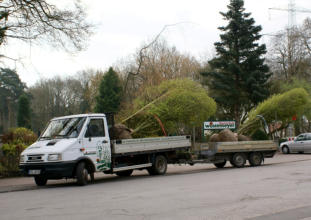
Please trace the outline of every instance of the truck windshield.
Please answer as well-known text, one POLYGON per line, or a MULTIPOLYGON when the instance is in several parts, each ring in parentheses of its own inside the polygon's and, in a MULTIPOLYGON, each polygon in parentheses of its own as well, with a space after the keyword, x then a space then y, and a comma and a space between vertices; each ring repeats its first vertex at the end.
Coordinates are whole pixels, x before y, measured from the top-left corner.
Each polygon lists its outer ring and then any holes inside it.
POLYGON ((54 120, 50 121, 50 122, 46 129, 40 138, 41 139, 63 138, 77 138, 81 130, 86 119, 86 117, 78 117, 76 118, 70 118, 54 120))

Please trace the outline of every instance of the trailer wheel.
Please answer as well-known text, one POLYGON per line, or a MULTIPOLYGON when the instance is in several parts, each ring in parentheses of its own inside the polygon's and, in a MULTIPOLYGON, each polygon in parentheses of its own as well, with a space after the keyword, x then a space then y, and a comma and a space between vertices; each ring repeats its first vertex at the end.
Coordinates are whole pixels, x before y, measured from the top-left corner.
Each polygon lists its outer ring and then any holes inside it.
POLYGON ((165 156, 161 155, 157 155, 152 165, 152 167, 147 168, 148 173, 151 175, 164 175, 166 173, 167 167, 167 160, 165 156))
POLYGON ((84 162, 80 162, 77 166, 76 170, 77 184, 81 186, 87 185, 88 181, 88 171, 85 166, 85 163, 84 162))
POLYGON ((262 154, 258 152, 254 152, 250 154, 249 157, 249 162, 251 166, 260 166, 262 162, 263 158, 262 154))
POLYGON ((122 171, 116 172, 116 175, 120 177, 126 177, 131 176, 131 175, 133 172, 133 170, 124 170, 126 171, 122 171))
POLYGON ((246 162, 246 158, 244 154, 242 153, 235 153, 232 158, 231 163, 234 167, 240 168, 244 167, 244 166, 246 162))
POLYGON ((45 186, 47 182, 47 178, 43 176, 35 176, 34 179, 37 186, 45 186))
POLYGON ((226 164, 227 161, 225 160, 224 162, 218 163, 214 163, 214 165, 218 168, 223 168, 226 164))

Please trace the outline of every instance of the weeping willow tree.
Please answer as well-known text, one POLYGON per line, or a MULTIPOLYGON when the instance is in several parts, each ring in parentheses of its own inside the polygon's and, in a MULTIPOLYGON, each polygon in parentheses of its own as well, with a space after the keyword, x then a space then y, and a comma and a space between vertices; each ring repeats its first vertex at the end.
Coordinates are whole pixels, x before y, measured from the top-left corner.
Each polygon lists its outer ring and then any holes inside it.
POLYGON ((166 134, 187 134, 193 126, 200 126, 204 120, 206 120, 216 113, 216 104, 214 100, 208 96, 207 92, 200 84, 188 79, 177 79, 166 81, 155 87, 150 87, 143 91, 142 95, 135 99, 133 114, 126 114, 131 116, 123 120, 129 127, 134 129, 134 136, 144 137, 145 136, 156 136, 166 134))
POLYGON ((293 116, 299 114, 304 111, 310 101, 310 97, 306 90, 302 88, 296 88, 281 94, 274 95, 261 103, 249 113, 249 117, 246 123, 240 126, 239 133, 241 134, 252 135, 257 129, 261 128, 261 121, 258 115, 260 115, 264 117, 268 124, 272 123, 276 119, 280 122, 282 122, 282 127, 279 129, 286 128, 291 121, 293 116))

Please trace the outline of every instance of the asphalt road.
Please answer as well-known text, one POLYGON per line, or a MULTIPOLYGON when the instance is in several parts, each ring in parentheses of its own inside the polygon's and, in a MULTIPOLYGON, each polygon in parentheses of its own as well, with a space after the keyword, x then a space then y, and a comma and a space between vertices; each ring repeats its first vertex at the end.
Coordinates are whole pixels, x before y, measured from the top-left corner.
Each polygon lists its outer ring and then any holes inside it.
POLYGON ((258 167, 248 167, 240 169, 232 168, 228 165, 225 169, 216 169, 211 165, 179 166, 170 166, 167 175, 150 177, 145 171, 135 171, 133 177, 121 178, 111 175, 98 175, 94 184, 83 187, 78 187, 71 181, 49 181, 47 187, 37 187, 26 179, 27 184, 23 184, 24 188, 0 193, 0 220, 13 219, 136 219, 246 219, 259 220, 280 219, 284 220, 311 219, 311 155, 278 155, 274 158, 266 160, 265 165, 258 167))

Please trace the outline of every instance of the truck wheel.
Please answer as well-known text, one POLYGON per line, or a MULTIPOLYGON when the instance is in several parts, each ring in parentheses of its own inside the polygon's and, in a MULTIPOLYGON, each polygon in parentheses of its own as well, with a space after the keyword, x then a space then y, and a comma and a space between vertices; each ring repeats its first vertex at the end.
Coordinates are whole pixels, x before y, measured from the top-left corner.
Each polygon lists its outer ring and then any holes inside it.
POLYGON ((290 152, 288 147, 287 146, 283 146, 282 149, 282 153, 285 154, 289 154, 290 152))
POLYGON ((246 162, 246 158, 244 154, 242 153, 235 153, 232 158, 231 164, 232 163, 234 167, 240 168, 244 167, 244 166, 246 162))
POLYGON ((162 175, 166 173, 167 167, 167 160, 165 156, 161 155, 157 155, 154 162, 153 161, 152 167, 150 167, 147 169, 149 174, 152 175, 162 175))
POLYGON ((43 176, 35 176, 34 179, 37 186, 45 186, 47 182, 47 178, 43 176))
POLYGON ((263 158, 262 154, 258 152, 254 152, 250 154, 249 157, 249 162, 251 166, 260 166, 262 162, 263 158))
POLYGON ((124 170, 126 171, 122 171, 116 172, 116 175, 120 177, 126 177, 131 176, 131 175, 133 172, 133 170, 124 170))
POLYGON ((226 164, 227 161, 225 160, 224 162, 218 163, 214 163, 214 165, 218 168, 223 168, 226 164))
POLYGON ((77 184, 81 186, 87 185, 88 181, 88 171, 85 167, 85 163, 84 162, 80 162, 77 166, 76 171, 77 184))

